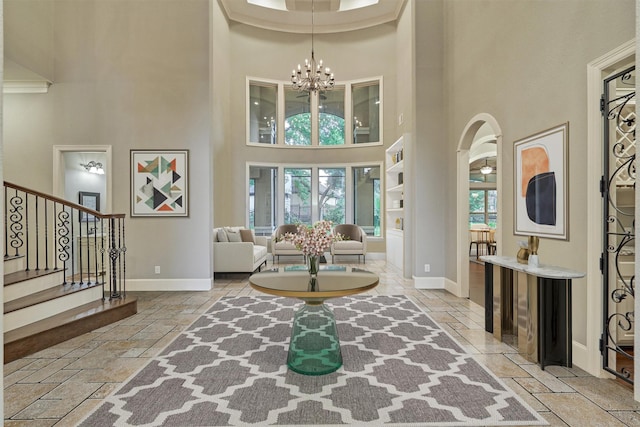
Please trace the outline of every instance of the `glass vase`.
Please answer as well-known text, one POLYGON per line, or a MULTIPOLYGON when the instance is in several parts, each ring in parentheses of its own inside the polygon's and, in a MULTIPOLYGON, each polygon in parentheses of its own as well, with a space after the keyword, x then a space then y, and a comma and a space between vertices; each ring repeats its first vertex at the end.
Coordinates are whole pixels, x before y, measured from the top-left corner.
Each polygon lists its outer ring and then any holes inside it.
POLYGON ((319 264, 320 258, 316 255, 308 255, 307 258, 307 267, 311 278, 316 278, 319 270, 319 264))

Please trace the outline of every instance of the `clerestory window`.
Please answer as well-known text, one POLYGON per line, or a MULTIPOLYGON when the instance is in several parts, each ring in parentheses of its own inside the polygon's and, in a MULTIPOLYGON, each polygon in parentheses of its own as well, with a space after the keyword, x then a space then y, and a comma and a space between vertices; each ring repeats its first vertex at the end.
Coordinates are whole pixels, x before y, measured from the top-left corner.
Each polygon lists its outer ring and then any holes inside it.
POLYGON ((247 144, 299 147, 337 147, 354 146, 362 144, 382 144, 382 78, 348 82, 337 85, 331 90, 322 92, 300 92, 283 82, 270 82, 247 78, 247 144))

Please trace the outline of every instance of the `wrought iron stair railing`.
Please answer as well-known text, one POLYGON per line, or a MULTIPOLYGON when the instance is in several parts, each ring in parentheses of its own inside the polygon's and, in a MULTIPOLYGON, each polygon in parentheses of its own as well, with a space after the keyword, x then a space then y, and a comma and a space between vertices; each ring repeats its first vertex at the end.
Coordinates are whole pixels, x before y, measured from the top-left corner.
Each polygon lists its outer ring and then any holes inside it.
POLYGON ((59 271, 64 272, 62 285, 80 285, 103 286, 103 299, 123 298, 126 292, 125 273, 126 275, 125 214, 105 214, 68 201, 4 181, 4 210, 5 232, 4 246, 5 260, 13 258, 24 258, 23 262, 26 272, 42 272, 59 271))

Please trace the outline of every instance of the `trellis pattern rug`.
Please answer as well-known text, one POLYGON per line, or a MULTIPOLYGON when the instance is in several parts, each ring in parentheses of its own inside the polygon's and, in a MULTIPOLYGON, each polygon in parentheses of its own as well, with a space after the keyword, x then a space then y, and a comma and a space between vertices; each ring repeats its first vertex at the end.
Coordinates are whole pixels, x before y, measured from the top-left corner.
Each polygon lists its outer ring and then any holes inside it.
POLYGON ((328 300, 337 320, 344 365, 338 371, 324 376, 305 376, 289 371, 286 364, 292 317, 301 304, 298 300, 266 296, 256 297, 222 298, 162 352, 89 415, 81 425, 153 426, 300 425, 316 424, 453 426, 526 425, 547 424, 542 418, 491 373, 463 350, 456 341, 405 296, 357 296, 328 300))

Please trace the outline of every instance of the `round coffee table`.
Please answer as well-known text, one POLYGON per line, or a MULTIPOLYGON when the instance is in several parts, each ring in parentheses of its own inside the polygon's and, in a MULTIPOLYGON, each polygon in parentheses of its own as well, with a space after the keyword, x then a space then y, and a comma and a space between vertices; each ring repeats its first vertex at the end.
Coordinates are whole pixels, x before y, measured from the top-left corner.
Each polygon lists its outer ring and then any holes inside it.
POLYGON ((295 372, 307 375, 323 375, 336 371, 342 364, 342 359, 334 314, 324 303, 326 299, 352 295, 370 290, 377 286, 379 279, 377 275, 368 271, 352 267, 334 266, 321 267, 316 279, 312 280, 306 269, 301 266, 289 266, 264 271, 250 276, 250 285, 255 289, 264 293, 278 296, 296 298, 306 302, 294 315, 287 361, 288 367, 295 372))

